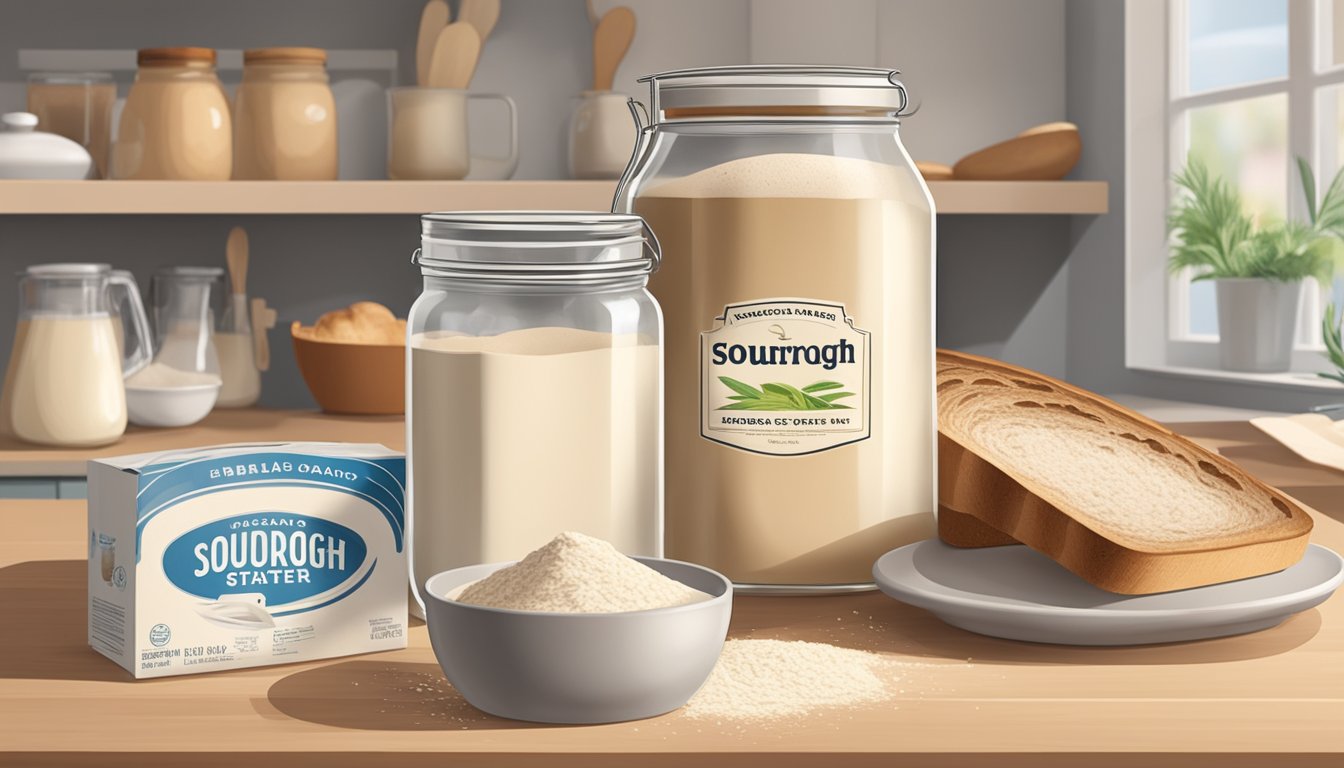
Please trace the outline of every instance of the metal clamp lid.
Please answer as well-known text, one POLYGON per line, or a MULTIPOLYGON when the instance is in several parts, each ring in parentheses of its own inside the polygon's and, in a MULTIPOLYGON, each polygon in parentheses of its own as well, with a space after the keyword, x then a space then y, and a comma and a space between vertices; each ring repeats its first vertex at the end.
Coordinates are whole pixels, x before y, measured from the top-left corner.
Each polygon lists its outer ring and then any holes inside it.
POLYGON ((422 245, 410 258, 427 275, 531 284, 556 282, 591 283, 645 276, 657 270, 661 263, 661 246, 647 223, 638 215, 597 212, 505 211, 433 213, 422 216, 422 245), (640 256, 633 259, 626 245, 641 244, 640 256))
POLYGON ((884 113, 889 119, 908 116, 918 109, 897 69, 810 65, 752 65, 711 67, 668 71, 644 77, 639 81, 651 84, 650 112, 655 122, 663 122, 668 111, 711 111, 737 108, 746 110, 781 107, 868 110, 884 113))

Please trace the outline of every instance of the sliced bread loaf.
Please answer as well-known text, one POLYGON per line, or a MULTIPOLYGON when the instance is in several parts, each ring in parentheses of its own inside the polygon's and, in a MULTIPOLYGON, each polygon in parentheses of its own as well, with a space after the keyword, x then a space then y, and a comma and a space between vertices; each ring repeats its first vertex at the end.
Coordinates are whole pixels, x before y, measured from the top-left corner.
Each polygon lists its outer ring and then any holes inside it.
POLYGON ((1231 462, 1131 411, 1085 391, 1043 375, 976 356, 940 351, 937 358, 940 537, 953 546, 990 546, 1020 542, 1043 553, 1101 589, 1128 594, 1163 592, 1250 577, 1283 569, 1303 557, 1313 521, 1298 503, 1246 474, 1231 462))

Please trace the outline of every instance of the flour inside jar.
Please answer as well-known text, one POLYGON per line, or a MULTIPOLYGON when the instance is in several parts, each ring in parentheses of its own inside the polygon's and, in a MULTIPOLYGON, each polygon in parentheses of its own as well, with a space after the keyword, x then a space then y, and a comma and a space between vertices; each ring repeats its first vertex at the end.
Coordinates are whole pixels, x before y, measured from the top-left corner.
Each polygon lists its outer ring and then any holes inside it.
POLYGON ((411 339, 412 371, 411 427, 415 549, 411 560, 418 584, 449 568, 515 559, 519 553, 539 548, 561 531, 577 531, 606 540, 625 553, 649 553, 658 547, 657 516, 646 512, 658 509, 660 349, 654 340, 635 334, 615 334, 560 327, 536 327, 484 337, 429 331, 411 339))
POLYGON ((907 166, 834 155, 789 152, 756 155, 714 165, 686 176, 648 183, 636 196, 633 210, 647 220, 663 244, 663 265, 649 284, 665 317, 667 449, 666 548, 669 557, 702 563, 745 585, 823 587, 869 583, 873 561, 890 548, 933 536, 932 213, 921 181, 907 166))

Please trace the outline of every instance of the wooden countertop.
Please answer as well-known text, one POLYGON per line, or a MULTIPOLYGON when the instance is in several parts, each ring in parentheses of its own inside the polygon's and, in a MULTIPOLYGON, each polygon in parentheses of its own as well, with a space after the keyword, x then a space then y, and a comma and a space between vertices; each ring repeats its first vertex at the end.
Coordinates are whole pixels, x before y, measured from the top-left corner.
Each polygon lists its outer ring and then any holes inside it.
MULTIPOLYGON (((1150 647, 1084 648, 1027 644, 982 637, 946 626, 927 613, 874 594, 820 598, 738 598, 733 617, 733 635, 812 640, 885 652, 907 665, 898 698, 886 704, 780 723, 694 721, 678 713, 639 722, 595 727, 546 727, 494 719, 469 708, 441 679, 422 625, 414 628, 405 651, 275 667, 137 682, 85 645, 85 534, 82 502, 0 502, 0 764, 134 766, 450 765, 639 766, 1014 766, 1340 766, 1344 761, 1344 604, 1340 595, 1274 629, 1238 637, 1150 647)), ((1309 467, 1243 424, 1181 424, 1182 429, 1319 510, 1313 540, 1344 552, 1344 475, 1309 467)))
POLYGON ((107 446, 80 449, 50 448, 25 443, 10 435, 0 433, 0 477, 85 477, 87 459, 172 450, 241 442, 316 441, 337 441, 382 444, 395 450, 404 450, 405 429, 403 416, 335 416, 313 411, 251 409, 218 409, 194 426, 171 429, 156 429, 131 426, 119 441, 107 446))

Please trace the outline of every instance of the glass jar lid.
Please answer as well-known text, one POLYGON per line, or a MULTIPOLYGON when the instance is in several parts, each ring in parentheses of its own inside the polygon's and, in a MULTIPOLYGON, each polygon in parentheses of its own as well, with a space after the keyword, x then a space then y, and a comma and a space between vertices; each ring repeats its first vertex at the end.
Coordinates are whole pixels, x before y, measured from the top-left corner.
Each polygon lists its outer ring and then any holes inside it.
POLYGON ((740 116, 765 117, 898 117, 914 113, 907 88, 898 78, 899 69, 809 65, 750 65, 696 68, 668 71, 640 78, 651 87, 651 113, 655 122, 685 118, 740 116))
POLYGON ((568 211, 485 211, 432 213, 422 216, 422 246, 412 257, 424 275, 520 284, 533 284, 559 282, 591 283, 645 276, 658 269, 661 253, 658 241, 642 217, 632 214, 568 211))

